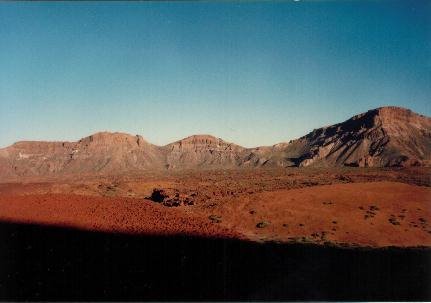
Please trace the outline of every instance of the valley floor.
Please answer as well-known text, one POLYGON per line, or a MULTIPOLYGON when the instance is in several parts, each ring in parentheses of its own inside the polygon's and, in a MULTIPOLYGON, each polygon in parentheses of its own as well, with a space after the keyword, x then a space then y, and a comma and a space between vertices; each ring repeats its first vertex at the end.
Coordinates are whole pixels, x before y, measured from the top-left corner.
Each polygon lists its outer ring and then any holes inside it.
POLYGON ((382 247, 391 246, 406 247, 431 246, 431 199, 430 172, 429 168, 403 169, 368 169, 351 168, 343 169, 235 170, 231 171, 171 172, 167 174, 150 174, 137 176, 91 177, 80 180, 73 176, 59 180, 29 180, 19 183, 0 183, 0 220, 5 222, 28 223, 71 227, 88 230, 151 235, 176 235, 180 234, 243 239, 259 242, 312 243, 323 245, 382 247), (175 196, 188 199, 193 204, 168 207, 149 199, 154 188, 158 188, 173 192, 175 196))
POLYGON ((225 300, 293 300, 430 301, 431 295, 429 288, 431 273, 431 191, 430 168, 396 169, 373 169, 345 168, 341 169, 308 169, 209 171, 175 171, 122 176, 66 176, 55 179, 23 179, 18 182, 0 183, 0 265, 0 301, 60 301, 225 300))

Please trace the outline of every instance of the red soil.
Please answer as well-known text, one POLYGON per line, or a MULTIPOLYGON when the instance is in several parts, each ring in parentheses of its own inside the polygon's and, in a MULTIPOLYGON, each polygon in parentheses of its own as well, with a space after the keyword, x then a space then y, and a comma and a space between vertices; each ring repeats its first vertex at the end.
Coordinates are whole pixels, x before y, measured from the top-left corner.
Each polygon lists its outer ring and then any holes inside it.
POLYGON ((146 200, 124 198, 96 197, 63 194, 44 194, 40 195, 0 195, 0 221, 23 223, 42 224, 101 231, 129 233, 152 234, 182 234, 202 236, 229 237, 240 237, 240 235, 229 231, 220 226, 211 224, 208 220, 204 220, 188 212, 184 209, 173 209, 164 207, 146 200))
POLYGON ((111 232, 154 234, 180 234, 239 238, 260 241, 303 242, 309 243, 369 246, 377 247, 390 246, 431 246, 431 193, 429 169, 407 170, 365 170, 361 169, 331 170, 294 169, 283 171, 272 170, 264 171, 215 171, 174 174, 170 175, 128 176, 113 178, 92 178, 33 183, 0 183, 0 221, 6 221, 45 224, 111 232), (193 206, 166 207, 146 199, 156 187, 176 191, 182 196, 193 198, 193 206))
POLYGON ((391 182, 376 182, 372 183, 356 183, 319 186, 299 189, 274 191, 239 197, 226 202, 220 207, 211 211, 220 217, 225 226, 237 231, 254 240, 297 241, 318 243, 322 244, 326 242, 342 244, 366 246, 431 246, 431 188, 391 182), (255 227, 261 222, 266 222, 268 226, 259 228, 255 227))

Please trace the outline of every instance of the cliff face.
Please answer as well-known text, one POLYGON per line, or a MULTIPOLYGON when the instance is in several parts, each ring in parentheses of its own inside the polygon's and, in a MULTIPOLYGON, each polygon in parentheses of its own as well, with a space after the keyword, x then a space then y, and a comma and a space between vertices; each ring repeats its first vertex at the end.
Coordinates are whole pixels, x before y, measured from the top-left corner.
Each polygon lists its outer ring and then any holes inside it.
POLYGON ((431 157, 431 119, 414 113, 409 110, 395 107, 383 107, 355 116, 344 122, 330 126, 317 129, 305 136, 288 144, 278 146, 279 149, 292 156, 291 161, 300 166, 318 165, 323 166, 379 166, 395 166, 428 165, 431 157))
POLYGON ((305 136, 287 143, 280 143, 273 146, 246 148, 209 135, 195 135, 161 147, 151 144, 138 135, 134 136, 128 134, 100 132, 75 142, 50 142, 28 141, 19 142, 0 150, 0 178, 27 176, 45 176, 63 174, 112 174, 145 170, 225 168, 248 167, 331 166, 352 166, 369 167, 431 165, 431 118, 416 114, 407 109, 395 107, 383 107, 357 115, 341 123, 316 129, 305 136))

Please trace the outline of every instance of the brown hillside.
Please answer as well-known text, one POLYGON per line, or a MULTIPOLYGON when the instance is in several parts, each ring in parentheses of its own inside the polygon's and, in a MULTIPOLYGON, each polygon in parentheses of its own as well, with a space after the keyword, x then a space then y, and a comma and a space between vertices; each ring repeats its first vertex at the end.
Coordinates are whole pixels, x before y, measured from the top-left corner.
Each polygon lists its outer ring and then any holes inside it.
POLYGON ((316 129, 305 136, 287 143, 281 143, 269 148, 261 148, 253 150, 251 158, 258 159, 267 165, 286 166, 350 166, 373 167, 429 165, 431 157, 431 119, 413 112, 407 109, 396 107, 381 107, 353 117, 341 123, 316 129))
POLYGON ((410 110, 397 107, 381 107, 353 117, 341 123, 316 129, 305 136, 287 143, 280 143, 273 146, 246 148, 209 135, 194 135, 162 147, 151 144, 138 135, 134 136, 128 134, 101 132, 84 138, 76 142, 48 142, 22 141, 0 150, 0 179, 19 178, 23 176, 55 176, 65 174, 113 174, 148 170, 230 168, 246 167, 341 166, 381 167, 390 166, 429 166, 431 162, 431 118, 414 113, 410 110))

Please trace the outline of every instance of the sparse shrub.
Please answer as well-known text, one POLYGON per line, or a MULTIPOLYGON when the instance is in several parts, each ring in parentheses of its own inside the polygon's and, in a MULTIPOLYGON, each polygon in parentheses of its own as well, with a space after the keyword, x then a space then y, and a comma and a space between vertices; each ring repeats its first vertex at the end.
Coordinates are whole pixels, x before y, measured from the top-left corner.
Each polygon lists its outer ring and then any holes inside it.
POLYGON ((183 202, 185 204, 183 205, 191 206, 189 205, 194 205, 194 202, 191 198, 187 197, 186 197, 183 202))
POLYGON ((395 217, 392 217, 387 220, 393 225, 400 225, 400 224, 396 219, 395 217))
POLYGON ((177 198, 179 197, 173 197, 175 198, 170 198, 166 199, 162 202, 164 206, 171 207, 177 207, 181 205, 181 201, 177 198))
POLYGON ((256 226, 258 228, 264 228, 266 227, 271 223, 264 221, 257 223, 256 226))
POLYGON ((365 214, 364 219, 373 218, 374 218, 376 214, 373 210, 372 212, 372 208, 374 210, 376 209, 373 207, 369 207, 369 210, 366 211, 366 216, 365 214))
POLYGON ((339 180, 347 183, 352 182, 351 178, 348 177, 343 175, 338 175, 337 178, 339 180))
POLYGON ((221 222, 221 218, 223 217, 216 215, 212 214, 214 215, 210 215, 208 218, 214 223, 219 223, 221 222))

